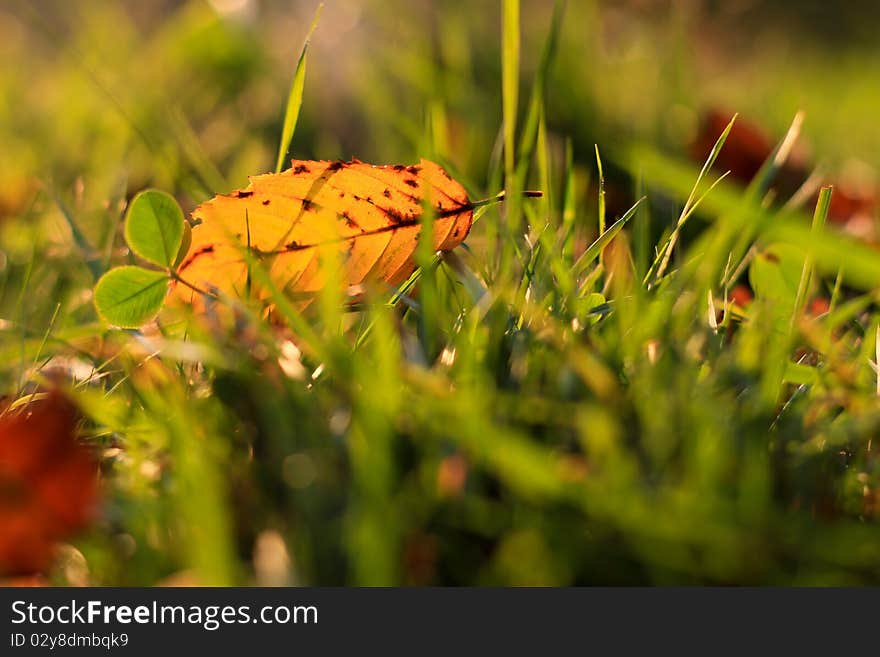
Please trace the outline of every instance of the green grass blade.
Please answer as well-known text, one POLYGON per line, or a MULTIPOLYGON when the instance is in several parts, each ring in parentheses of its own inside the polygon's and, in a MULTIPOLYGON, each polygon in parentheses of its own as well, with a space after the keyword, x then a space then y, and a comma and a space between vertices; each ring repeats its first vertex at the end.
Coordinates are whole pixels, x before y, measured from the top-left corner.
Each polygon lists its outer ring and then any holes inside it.
MULTIPOLYGON (((794 312, 791 321, 793 325, 805 305, 812 275, 813 264, 812 247, 807 252, 795 300, 794 312)), ((830 206, 832 187, 822 187, 816 206, 811 228, 814 238, 825 224, 830 206)), ((812 240, 811 245, 816 242, 812 240)))
POLYGON ((520 39, 520 13, 518 0, 503 0, 502 13, 502 92, 504 139, 504 167, 509 200, 514 196, 509 187, 513 181, 515 173, 515 154, 519 75, 520 39))
POLYGON ((571 140, 567 138, 565 146, 565 169, 562 208, 562 256, 567 260, 571 254, 576 213, 575 180, 573 161, 573 150, 571 140))
MULTIPOLYGON (((705 193, 699 202, 695 203, 696 195, 702 181, 716 160, 738 116, 734 115, 717 140, 698 175, 680 215, 679 219, 666 242, 658 249, 657 256, 646 277, 646 283, 653 277, 655 281, 660 279, 668 266, 672 252, 677 242, 682 227, 699 203, 705 197, 705 193)), ((720 182, 720 178, 712 185, 711 189, 720 182)))
POLYGON ((598 218, 599 234, 601 235, 605 232, 606 224, 606 210, 605 187, 605 182, 602 162, 597 143, 594 145, 598 174, 598 218))
MULTIPOLYGON (((644 280, 649 264, 651 244, 649 245, 651 220, 649 203, 640 206, 633 223, 633 250, 636 275, 638 280, 644 280)), ((645 197, 645 188, 644 177, 640 169, 635 177, 635 198, 645 197)))
POLYGON ((761 167, 749 185, 746 193, 758 198, 762 197, 769 188, 776 175, 788 159, 800 133, 804 117, 804 112, 798 112, 794 117, 782 140, 778 143, 771 154, 761 167))
POLYGON ((635 214, 639 206, 645 199, 645 196, 636 202, 625 214, 595 240, 580 257, 574 265, 573 269, 575 276, 582 274, 591 263, 597 259, 604 248, 635 214))
POLYGON ((544 99, 548 77, 557 51, 560 31, 565 11, 565 2, 558 0, 555 4, 549 32, 544 44, 539 65, 535 75, 528 108, 521 135, 518 156, 517 172, 520 187, 524 187, 526 183, 526 175, 538 140, 540 123, 543 115, 544 99))
POLYGON ((316 10, 314 17, 304 42, 303 47, 296 68, 287 103, 282 132, 276 164, 276 173, 282 170, 285 158, 290 148, 298 119, 302 103, 306 70, 307 53, 310 40, 313 33, 316 28, 323 6, 322 2, 316 10))
POLYGON ((82 231, 72 213, 55 190, 47 186, 47 191, 62 215, 70 230, 75 243, 83 258, 94 280, 98 280, 104 272, 100 259, 91 243, 82 231))

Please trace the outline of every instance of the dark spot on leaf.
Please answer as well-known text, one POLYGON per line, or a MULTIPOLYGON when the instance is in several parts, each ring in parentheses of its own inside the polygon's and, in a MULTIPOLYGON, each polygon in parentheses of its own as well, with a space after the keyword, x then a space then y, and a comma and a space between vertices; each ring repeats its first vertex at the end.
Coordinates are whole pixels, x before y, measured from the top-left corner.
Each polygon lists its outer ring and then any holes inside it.
POLYGON ((400 164, 393 166, 393 170, 397 171, 401 171, 405 169, 406 168, 404 165, 400 164))
POLYGON ((418 186, 418 182, 414 179, 407 179, 403 182, 409 186, 414 188, 418 186))
POLYGON ((267 206, 270 204, 270 199, 266 199, 262 201, 262 205, 267 206))
POLYGON ((340 198, 344 198, 345 194, 344 192, 340 191, 339 196, 340 198))
POLYGON ((341 217, 348 227, 352 228, 359 229, 360 227, 347 211, 345 211, 340 214, 341 217))
POLYGON ((327 171, 337 171, 345 167, 346 163, 340 160, 338 160, 333 162, 327 167, 327 171))
POLYGON ((780 261, 779 257, 775 254, 771 252, 767 252, 763 254, 764 258, 770 262, 777 263, 780 261))
POLYGON ((310 169, 305 165, 303 164, 299 164, 294 167, 293 172, 295 174, 310 173, 310 169))
POLYGON ((315 207, 315 203, 309 199, 302 199, 302 207, 304 211, 314 211, 315 207))
POLYGON ((383 192, 383 196, 387 197, 385 198, 390 198, 391 196, 390 190, 387 188, 385 188, 383 192))
POLYGON ((285 250, 290 251, 298 250, 298 249, 302 248, 298 242, 296 241, 290 241, 292 242, 288 242, 285 246, 285 250))
POLYGON ((239 190, 235 190, 237 191, 233 192, 234 197, 239 198, 246 198, 252 196, 254 192, 253 191, 239 190))
POLYGON ((211 245, 207 245, 197 250, 182 263, 178 271, 182 271, 187 268, 199 257, 205 254, 211 253, 215 251, 215 247, 212 243, 211 245))
POLYGON ((397 224, 403 223, 405 220, 404 216, 397 210, 393 208, 380 208, 390 221, 397 224))
POLYGON ((407 171, 412 174, 416 174, 422 169, 418 166, 413 165, 406 168, 407 171))

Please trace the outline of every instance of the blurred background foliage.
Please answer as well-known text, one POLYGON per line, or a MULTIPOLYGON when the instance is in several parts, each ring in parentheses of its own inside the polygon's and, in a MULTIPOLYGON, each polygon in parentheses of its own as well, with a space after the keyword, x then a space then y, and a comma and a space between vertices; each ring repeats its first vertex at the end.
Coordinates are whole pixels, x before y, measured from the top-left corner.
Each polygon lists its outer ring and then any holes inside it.
MULTIPOLYGON (((339 314, 330 298, 309 321, 317 333, 307 347, 257 321, 189 326, 185 337, 170 323, 139 334, 100 327, 90 301, 93 270, 132 260, 118 234, 127 200, 146 186, 170 191, 187 210, 272 168, 293 70, 315 3, 246 0, 124 2, 11 1, 0 5, 0 392, 17 397, 51 371, 66 378, 86 416, 84 435, 102 454, 103 507, 92 531, 75 539, 49 578, 57 583, 464 584, 877 584, 880 580, 877 445, 872 443, 880 418, 873 370, 877 268, 858 250, 842 298, 851 304, 821 325, 796 325, 797 339, 779 338, 778 313, 760 297, 738 333, 706 323, 706 292, 725 295, 716 283, 725 261, 710 276, 687 268, 705 252, 684 250, 673 263, 691 274, 650 290, 638 284, 651 249, 676 220, 701 164, 685 159, 707 109, 738 112, 780 139, 799 110, 805 112, 800 149, 846 184, 871 187, 880 150, 876 121, 879 11, 875 3, 775 2, 568 1, 542 99, 543 120, 528 185, 548 191, 547 204, 523 202, 530 239, 508 236, 522 257, 509 278, 499 271, 493 238, 505 210, 487 212, 461 255, 422 280, 421 295, 405 315, 376 299, 363 313, 339 314), (650 200, 616 245, 636 266, 629 279, 608 250, 594 277, 570 290, 573 262, 597 233, 595 144, 600 146, 609 183, 609 214, 646 191, 650 200), (773 380, 773 358, 802 366, 781 383, 773 380), (541 227, 562 241, 540 242, 541 227)), ((501 189, 501 9, 496 2, 329 0, 311 44, 303 107, 291 151, 296 157, 394 163, 435 157, 481 199, 501 189)), ((553 3, 525 1, 522 5, 520 116, 524 113, 552 20, 553 3)), ((742 214, 742 189, 729 184, 701 208, 701 220, 742 214)), ((829 293, 851 243, 831 240, 817 258, 822 289, 829 293)), ((717 239, 724 259, 733 240, 716 223, 701 221, 686 234, 687 249, 717 239)))

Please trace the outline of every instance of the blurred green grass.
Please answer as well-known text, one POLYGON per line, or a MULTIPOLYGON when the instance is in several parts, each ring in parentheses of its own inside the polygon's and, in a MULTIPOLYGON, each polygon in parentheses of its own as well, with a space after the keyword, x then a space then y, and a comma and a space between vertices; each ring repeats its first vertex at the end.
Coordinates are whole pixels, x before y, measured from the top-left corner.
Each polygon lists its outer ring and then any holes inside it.
MULTIPOLYGON (((135 260, 123 245, 120 222, 128 199, 148 185, 173 192, 185 209, 273 168, 290 81, 315 5, 218 1, 131 6, 107 3, 15 2, 0 8, 0 135, 0 391, 16 396, 53 372, 76 380, 71 389, 87 415, 86 439, 102 451, 105 504, 95 529, 74 541, 95 584, 147 585, 161 582, 335 584, 876 584, 880 578, 877 431, 880 415, 874 370, 880 266, 872 249, 828 229, 811 234, 809 212, 777 209, 725 180, 701 204, 662 281, 641 285, 657 244, 676 221, 700 169, 681 157, 705 107, 720 106, 755 117, 780 138, 798 109, 807 112, 803 133, 820 161, 838 172, 869 178, 880 147, 873 121, 878 92, 868 73, 880 52, 867 38, 827 42, 783 12, 772 23, 702 4, 568 2, 544 83, 534 87, 554 10, 548 3, 521 3, 519 62, 502 41, 502 7, 448 2, 329 2, 310 46, 304 100, 291 152, 302 158, 358 157, 375 163, 437 159, 479 199, 506 188, 541 187, 547 197, 487 210, 462 249, 436 264, 424 253, 417 292, 391 307, 381 290, 358 313, 344 313, 332 290, 304 317, 291 311, 285 335, 244 311, 236 325, 182 323, 171 314, 143 332, 114 331, 98 324, 89 294, 96 270, 135 260), (834 311, 814 321, 779 309, 799 305, 776 288, 758 296, 742 321, 708 315, 724 304, 726 271, 754 245, 760 254, 777 241, 812 250, 818 289, 830 289, 842 268, 846 292, 834 311), (575 264, 600 227, 594 144, 598 144, 609 180, 647 199, 603 258, 575 264)), ((75 581, 61 564, 52 581, 75 581)))

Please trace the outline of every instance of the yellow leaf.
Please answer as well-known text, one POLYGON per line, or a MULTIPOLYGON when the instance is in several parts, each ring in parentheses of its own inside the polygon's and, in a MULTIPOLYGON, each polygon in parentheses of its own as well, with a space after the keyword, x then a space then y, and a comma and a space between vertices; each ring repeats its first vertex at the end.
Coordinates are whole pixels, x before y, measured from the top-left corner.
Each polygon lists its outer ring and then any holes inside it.
MULTIPOLYGON (((294 160, 292 168, 280 173, 252 176, 249 187, 219 196, 197 207, 192 216, 200 223, 192 230, 192 243, 178 270, 180 278, 199 289, 220 291, 231 296, 245 296, 248 285, 247 267, 242 251, 245 246, 261 261, 277 287, 294 296, 313 294, 322 288, 327 277, 320 251, 336 253, 344 264, 341 283, 351 286, 380 281, 392 287, 404 281, 415 268, 413 256, 419 241, 425 204, 431 207, 433 215, 433 250, 451 251, 465 239, 471 226, 474 208, 463 187, 434 162, 423 160, 417 165, 376 166, 353 160, 349 162, 294 160)), ((198 306, 201 296, 185 285, 175 284, 174 295, 198 306)), ((250 292, 261 299, 269 295, 255 287, 250 292)))

